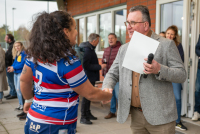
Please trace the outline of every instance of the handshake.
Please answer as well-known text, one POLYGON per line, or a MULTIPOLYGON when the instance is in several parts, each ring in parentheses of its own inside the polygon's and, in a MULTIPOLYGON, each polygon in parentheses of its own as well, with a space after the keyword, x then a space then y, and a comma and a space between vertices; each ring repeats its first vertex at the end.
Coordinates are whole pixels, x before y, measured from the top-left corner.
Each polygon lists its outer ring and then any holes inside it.
MULTIPOLYGON (((109 88, 104 88, 102 91, 110 93, 112 93, 113 89, 109 88)), ((110 102, 111 100, 107 101, 103 101, 100 103, 105 104, 106 104, 110 102)))

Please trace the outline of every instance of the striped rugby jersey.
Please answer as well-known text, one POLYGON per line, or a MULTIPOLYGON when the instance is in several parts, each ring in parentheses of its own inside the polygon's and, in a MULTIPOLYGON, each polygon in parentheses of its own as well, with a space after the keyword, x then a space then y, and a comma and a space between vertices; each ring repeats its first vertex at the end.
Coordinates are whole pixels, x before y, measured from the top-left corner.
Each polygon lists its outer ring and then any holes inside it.
POLYGON ((80 85, 85 82, 87 78, 81 64, 80 60, 74 56, 73 60, 70 56, 71 65, 63 59, 54 63, 55 64, 45 63, 45 64, 37 61, 37 67, 33 62, 33 58, 27 59, 26 60, 25 64, 31 68, 33 73, 34 87, 34 99, 27 116, 32 120, 36 122, 47 124, 64 125, 73 123, 77 121, 78 106, 79 100, 79 95, 71 89, 80 85))

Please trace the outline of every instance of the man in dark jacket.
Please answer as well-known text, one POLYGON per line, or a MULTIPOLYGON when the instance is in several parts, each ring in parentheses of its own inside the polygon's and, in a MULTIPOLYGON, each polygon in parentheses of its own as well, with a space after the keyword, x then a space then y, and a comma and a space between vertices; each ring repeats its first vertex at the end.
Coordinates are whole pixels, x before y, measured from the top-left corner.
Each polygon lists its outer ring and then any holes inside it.
MULTIPOLYGON (((110 68, 112 64, 115 59, 119 49, 121 45, 122 44, 118 41, 117 40, 117 35, 116 37, 115 33, 110 33, 108 36, 109 45, 110 46, 105 49, 104 50, 103 58, 102 59, 102 63, 106 63, 106 68, 104 69, 102 69, 102 74, 104 77, 110 68)), ((103 118, 108 119, 109 119, 113 117, 116 117, 115 113, 116 111, 116 104, 117 104, 116 100, 118 100, 119 86, 119 82, 117 82, 113 91, 113 95, 111 100, 110 111, 108 115, 103 118)))
POLYGON ((83 61, 84 49, 79 47, 77 43, 74 47, 73 45, 73 48, 76 52, 80 61, 81 61, 81 65, 83 65, 83 61))
POLYGON ((5 60, 6 68, 6 72, 8 80, 9 88, 10 86, 10 91, 9 95, 5 96, 6 99, 10 99, 17 98, 17 96, 14 84, 14 74, 12 71, 11 73, 7 72, 7 67, 12 65, 13 64, 13 60, 12 51, 13 45, 15 41, 14 42, 14 38, 12 34, 7 34, 5 37, 6 44, 7 42, 9 45, 8 49, 5 54, 5 60))
MULTIPOLYGON (((193 121, 198 121, 198 120, 200 117, 200 58, 199 59, 198 64, 197 75, 196 79, 195 92, 195 101, 194 112, 194 116, 192 118, 193 121)), ((197 42, 195 51, 197 56, 200 57, 200 38, 200 34, 199 37, 198 42, 197 42)))
MULTIPOLYGON (((99 35, 94 33, 91 33, 88 38, 89 41, 81 43, 79 46, 79 47, 84 49, 83 63, 83 67, 86 74, 89 80, 93 86, 95 85, 95 81, 99 81, 99 70, 100 70, 106 66, 105 64, 101 65, 99 65, 97 56, 95 52, 95 49, 99 41, 99 35)), ((80 123, 85 124, 91 124, 93 123, 89 120, 97 120, 97 118, 92 115, 90 111, 90 101, 83 97, 82 101, 81 110, 81 118, 80 123)))

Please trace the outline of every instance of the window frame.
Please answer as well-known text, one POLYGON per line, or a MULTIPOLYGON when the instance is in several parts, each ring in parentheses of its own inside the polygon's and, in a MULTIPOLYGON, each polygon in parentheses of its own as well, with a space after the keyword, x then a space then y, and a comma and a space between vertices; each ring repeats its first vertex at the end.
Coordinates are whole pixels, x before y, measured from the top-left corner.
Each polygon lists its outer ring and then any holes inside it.
POLYGON ((160 18, 161 12, 161 5, 164 4, 170 3, 178 1, 182 1, 180 0, 157 0, 156 3, 156 26, 155 30, 158 35, 161 31, 160 32, 161 20, 161 16, 160 18))
MULTIPOLYGON (((127 10, 127 5, 122 5, 120 6, 115 7, 111 8, 105 9, 102 10, 89 13, 88 13, 81 15, 74 16, 74 18, 76 21, 76 22, 80 19, 84 18, 84 31, 83 40, 84 42, 87 41, 87 17, 96 16, 97 21, 96 22, 96 33, 99 34, 100 22, 99 23, 100 19, 100 14, 109 13, 111 13, 111 32, 113 32, 114 34, 115 30, 115 11, 117 11, 125 9, 127 10)), ((97 48, 96 51, 98 58, 102 58, 103 56, 103 52, 105 51, 100 51, 100 45, 98 44, 96 48, 97 48)), ((78 33, 79 35, 79 30, 78 33)))

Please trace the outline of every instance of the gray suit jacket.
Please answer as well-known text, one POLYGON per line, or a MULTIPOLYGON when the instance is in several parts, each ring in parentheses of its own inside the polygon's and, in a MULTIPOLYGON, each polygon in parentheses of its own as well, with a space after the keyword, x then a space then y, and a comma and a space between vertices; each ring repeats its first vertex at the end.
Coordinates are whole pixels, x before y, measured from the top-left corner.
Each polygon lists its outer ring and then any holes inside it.
MULTIPOLYGON (((175 99, 173 91, 172 82, 177 83, 183 83, 186 79, 186 72, 182 61, 177 48, 174 41, 164 38, 152 32, 151 38, 159 41, 160 43, 158 47, 154 56, 154 60, 161 64, 160 74, 159 76, 151 74, 145 79, 141 76, 139 82, 139 92, 141 104, 142 110, 143 108, 143 113, 147 121, 152 125, 159 125, 168 123, 177 120, 177 111, 175 99)), ((110 88, 114 89, 115 84, 119 81, 119 89, 118 108, 118 112, 117 121, 120 123, 124 123, 127 119, 129 112, 131 103, 132 85, 132 71, 122 66, 125 54, 129 43, 125 43, 127 44, 121 46, 118 52, 117 56, 105 78, 103 82, 103 88, 110 88)))

